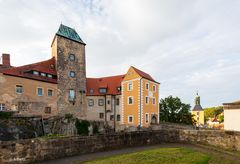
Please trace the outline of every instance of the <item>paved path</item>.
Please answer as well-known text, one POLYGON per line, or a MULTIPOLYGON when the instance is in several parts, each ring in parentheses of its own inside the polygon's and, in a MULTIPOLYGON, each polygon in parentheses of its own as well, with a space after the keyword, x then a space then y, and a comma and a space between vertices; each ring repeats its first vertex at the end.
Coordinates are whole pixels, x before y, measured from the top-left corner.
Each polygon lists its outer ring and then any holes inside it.
POLYGON ((207 146, 197 145, 188 144, 168 143, 161 143, 163 144, 147 146, 135 147, 126 148, 115 150, 100 152, 93 153, 76 156, 60 158, 60 159, 51 160, 42 162, 39 164, 74 164, 78 162, 84 162, 95 159, 105 157, 122 154, 126 154, 140 151, 153 149, 158 148, 174 148, 179 147, 190 148, 204 153, 216 155, 219 155, 225 158, 229 159, 233 159, 237 161, 240 161, 240 156, 238 156, 235 154, 231 152, 220 150, 219 149, 207 146))

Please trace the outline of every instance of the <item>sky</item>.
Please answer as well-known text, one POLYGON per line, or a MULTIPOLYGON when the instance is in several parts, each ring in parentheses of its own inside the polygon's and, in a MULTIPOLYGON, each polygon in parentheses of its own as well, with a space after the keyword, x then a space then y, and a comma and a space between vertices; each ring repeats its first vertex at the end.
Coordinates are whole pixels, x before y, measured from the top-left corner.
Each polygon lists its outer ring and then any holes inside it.
POLYGON ((75 29, 86 44, 86 51, 87 73, 87 77, 96 77, 125 74, 130 66, 134 66, 150 74, 157 81, 161 83, 159 92, 160 98, 164 98, 170 95, 180 97, 183 102, 194 105, 194 100, 197 90, 201 98, 201 103, 203 107, 217 106, 223 103, 240 100, 240 0, 213 0, 209 1, 203 0, 141 0, 40 0, 0 0, 0 53, 11 53, 11 65, 18 66, 28 64, 51 58, 51 42, 61 23, 75 29))

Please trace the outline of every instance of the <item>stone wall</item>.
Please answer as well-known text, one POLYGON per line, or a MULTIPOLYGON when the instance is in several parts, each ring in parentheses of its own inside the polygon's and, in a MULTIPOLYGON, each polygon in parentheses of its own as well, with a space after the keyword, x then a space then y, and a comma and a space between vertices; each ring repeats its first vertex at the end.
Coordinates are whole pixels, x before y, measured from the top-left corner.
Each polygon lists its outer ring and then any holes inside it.
POLYGON ((0 142, 0 163, 23 163, 53 159, 67 156, 80 155, 86 153, 115 149, 125 147, 141 145, 154 144, 159 144, 163 142, 174 142, 191 143, 206 144, 219 147, 224 149, 235 150, 240 150, 240 133, 233 132, 227 131, 217 131, 195 130, 177 130, 172 129, 170 130, 146 131, 119 133, 104 135, 95 136, 77 137, 65 137, 54 139, 39 138, 35 139, 30 139, 15 141, 10 141, 0 142))

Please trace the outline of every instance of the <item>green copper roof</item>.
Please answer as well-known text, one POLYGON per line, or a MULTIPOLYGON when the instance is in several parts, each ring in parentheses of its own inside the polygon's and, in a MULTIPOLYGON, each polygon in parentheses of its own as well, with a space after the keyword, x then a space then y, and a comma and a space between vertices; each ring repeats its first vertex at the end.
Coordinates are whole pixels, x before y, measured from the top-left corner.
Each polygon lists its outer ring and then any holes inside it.
POLYGON ((55 34, 65 37, 74 41, 81 42, 79 43, 85 44, 82 40, 78 34, 74 29, 69 27, 62 24, 61 24, 59 28, 57 33, 55 34))

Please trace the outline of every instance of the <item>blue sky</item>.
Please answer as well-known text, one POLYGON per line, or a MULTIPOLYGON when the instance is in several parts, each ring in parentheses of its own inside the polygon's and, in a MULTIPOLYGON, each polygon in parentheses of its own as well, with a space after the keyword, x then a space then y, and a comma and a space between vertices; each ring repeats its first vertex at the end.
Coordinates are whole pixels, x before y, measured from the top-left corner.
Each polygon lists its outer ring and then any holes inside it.
POLYGON ((0 53, 10 53, 12 65, 22 65, 47 59, 51 57, 51 42, 61 22, 76 29, 83 40, 87 44, 86 48, 87 64, 87 77, 95 77, 120 74, 124 74, 131 65, 150 73, 155 79, 161 83, 160 94, 161 98, 171 95, 180 97, 184 102, 193 105, 194 97, 197 89, 201 97, 202 107, 220 105, 225 102, 231 102, 240 99, 240 89, 239 85, 240 79, 240 23, 239 19, 240 13, 240 0, 213 0, 209 1, 195 0, 120 0, 43 0, 39 1, 35 0, 0 0, 0 53))

